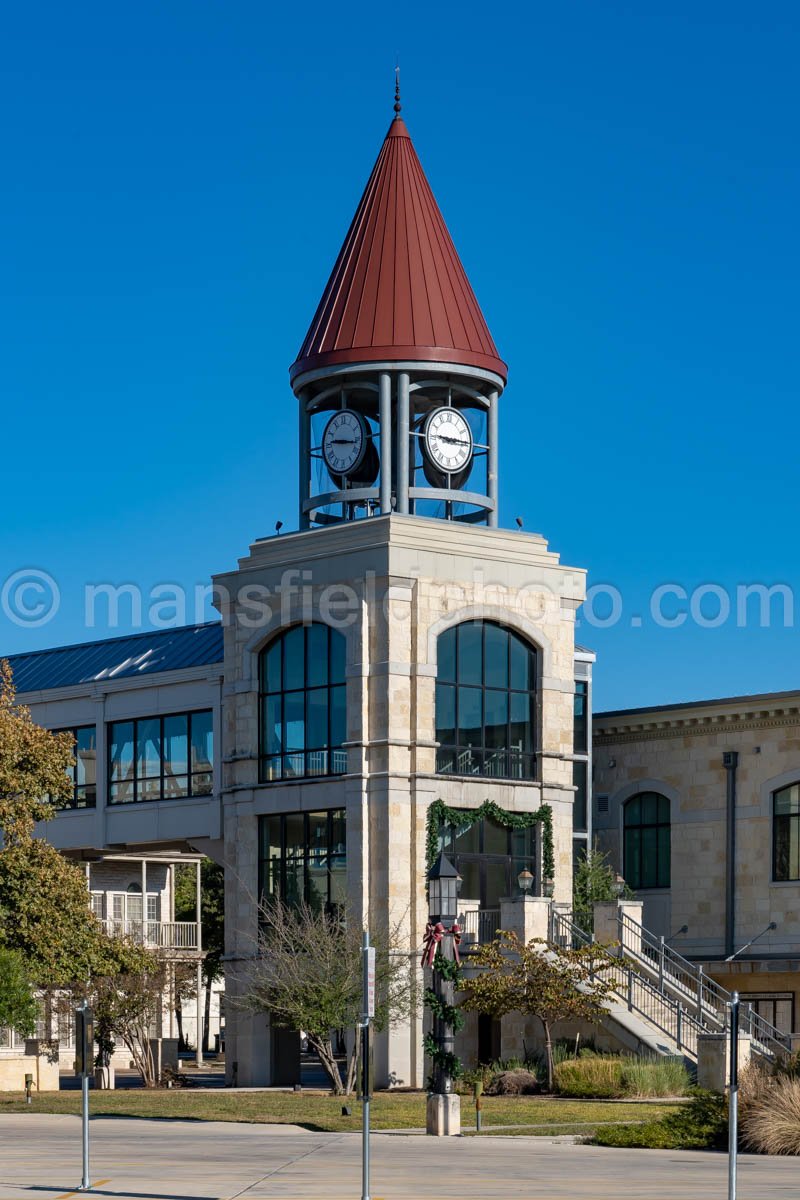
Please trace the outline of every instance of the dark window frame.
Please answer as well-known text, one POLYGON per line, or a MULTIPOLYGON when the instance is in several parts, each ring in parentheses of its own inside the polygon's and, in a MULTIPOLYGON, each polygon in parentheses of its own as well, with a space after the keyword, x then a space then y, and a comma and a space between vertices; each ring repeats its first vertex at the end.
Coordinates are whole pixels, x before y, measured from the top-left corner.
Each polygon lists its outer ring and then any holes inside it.
POLYGON ((779 797, 795 788, 800 787, 800 779, 773 790, 771 798, 772 878, 772 882, 780 883, 800 882, 800 854, 798 858, 797 874, 791 874, 791 859, 790 852, 791 834, 793 823, 798 829, 798 841, 800 841, 800 800, 798 800, 797 812, 781 813, 776 812, 779 797), (786 866, 786 874, 779 873, 779 834, 780 830, 785 830, 787 835, 786 866))
POLYGON ((159 803, 170 800, 182 801, 193 798, 206 798, 214 794, 214 722, 212 709, 205 708, 196 710, 184 710, 168 713, 118 719, 107 723, 106 729, 107 737, 106 757, 107 767, 107 805, 116 807, 130 804, 159 803), (187 789, 185 795, 164 795, 165 780, 185 777, 183 773, 166 772, 164 768, 164 722, 177 717, 187 717, 187 769, 185 774, 187 789), (140 776, 138 770, 138 728, 142 723, 159 720, 160 774, 149 776, 140 776), (132 775, 127 779, 112 779, 112 748, 114 740, 113 728, 119 725, 133 725, 132 775), (211 755, 210 770, 192 770, 192 721, 195 716, 211 716, 211 755), (132 784, 133 792, 131 800, 114 799, 114 786, 128 783, 132 784), (140 784, 145 782, 151 784, 159 780, 159 796, 139 796, 140 784), (210 789, 199 791, 193 786, 195 779, 210 776, 210 789))
POLYGON ((537 647, 511 627, 498 622, 479 618, 462 622, 445 630, 439 635, 437 649, 438 662, 435 706, 436 772, 445 775, 533 781, 538 780, 539 702, 539 679, 540 655, 537 647), (507 636, 506 685, 498 686, 487 681, 486 646, 486 630, 491 627, 502 630, 507 636), (460 718, 461 706, 461 692, 466 688, 481 693, 481 744, 462 743, 460 718), (500 693, 506 697, 507 711, 505 746, 487 746, 486 693, 500 693), (462 678, 460 646, 462 631, 478 626, 481 630, 481 661, 480 682, 462 678), (517 750, 511 746, 511 728, 516 723, 512 718, 512 697, 525 697, 528 708, 527 726, 530 732, 530 750, 517 750), (443 741, 439 736, 443 728, 440 722, 440 688, 454 689, 454 741, 443 741), (516 641, 529 656, 527 661, 529 688, 512 687, 512 647, 516 641), (446 637, 453 637, 453 677, 444 678, 441 673, 441 642, 446 637), (493 758, 500 768, 496 771, 487 770, 487 765, 493 758))
POLYGON ((89 723, 52 730, 53 734, 68 733, 76 740, 72 755, 78 760, 78 734, 90 729, 94 735, 95 767, 95 781, 93 785, 87 784, 77 784, 77 761, 75 765, 67 770, 73 785, 73 795, 71 800, 56 799, 51 797, 52 802, 57 811, 69 811, 96 808, 97 800, 98 773, 97 768, 97 723, 89 723), (88 795, 89 791, 93 791, 93 797, 89 800, 88 795))
POLYGON ((347 732, 346 641, 342 633, 323 622, 312 622, 307 624, 290 626, 282 630, 263 647, 258 656, 259 694, 259 777, 261 783, 282 783, 288 780, 327 778, 341 776, 347 773, 347 752, 344 748, 347 732), (286 687, 286 639, 298 629, 303 629, 303 686, 286 687), (326 630, 327 667, 323 684, 309 681, 309 644, 312 629, 326 630), (303 749, 292 749, 287 746, 286 700, 288 696, 303 697, 303 749), (326 695, 326 745, 308 746, 310 697, 326 695), (280 706, 281 749, 269 754, 267 747, 267 713, 269 698, 277 698, 280 706), (280 688, 266 687, 267 657, 278 645, 280 649, 280 688), (341 741, 334 742, 334 693, 339 693, 343 705, 344 723, 341 741), (333 677, 332 668, 337 637, 341 642, 341 676, 333 677), (313 769, 315 756, 321 762, 324 755, 324 769, 313 769))
MULTIPOLYGON (((290 896, 287 884, 287 863, 302 864, 303 880, 303 903, 310 904, 312 900, 309 862, 313 859, 310 832, 310 820, 325 813, 327 823, 326 850, 324 857, 328 863, 335 859, 342 859, 345 873, 345 893, 346 886, 347 852, 346 811, 344 806, 309 811, 263 814, 258 819, 258 889, 261 900, 269 899, 272 893, 268 893, 267 865, 276 860, 279 864, 278 896, 289 905, 298 903, 300 898, 290 896), (303 821, 303 854, 291 859, 287 853, 287 823, 290 819, 303 821), (270 821, 280 821, 280 854, 273 859, 266 852, 266 839, 269 833, 270 821), (344 848, 340 851, 333 840, 333 829, 336 819, 344 824, 345 833, 344 848)), ((325 912, 338 912, 344 905, 331 900, 333 872, 327 867, 327 893, 325 901, 325 912)))
POLYGON ((667 889, 671 887, 671 811, 669 798, 662 793, 648 790, 637 793, 626 800, 623 807, 623 874, 630 887, 636 891, 667 889), (646 865, 643 831, 655 830, 655 871, 645 870, 646 865), (656 820, 646 822, 641 816, 643 801, 650 796, 656 798, 656 820), (639 832, 636 862, 632 862, 628 834, 639 832), (666 862, 662 860, 659 831, 668 830, 666 862), (635 802, 639 803, 639 818, 635 822, 629 818, 635 802), (659 812, 662 807, 661 801, 666 805, 667 819, 662 819, 659 812), (642 882, 650 878, 655 878, 656 882, 642 882))
POLYGON ((481 905, 485 903, 486 872, 489 867, 503 866, 506 875, 505 895, 514 896, 519 893, 518 876, 523 867, 529 870, 534 877, 533 895, 541 895, 541 827, 539 823, 534 823, 521 830, 503 826, 484 815, 476 822, 467 820, 472 814, 470 809, 463 809, 465 820, 461 825, 452 822, 440 825, 438 833, 438 847, 450 860, 458 871, 467 864, 478 864, 481 882, 481 905), (460 830, 464 832, 477 826, 477 849, 459 849, 457 842, 460 830), (505 833, 505 848, 501 851, 487 848, 489 829, 505 833), (515 844, 515 839, 523 839, 523 845, 515 844))

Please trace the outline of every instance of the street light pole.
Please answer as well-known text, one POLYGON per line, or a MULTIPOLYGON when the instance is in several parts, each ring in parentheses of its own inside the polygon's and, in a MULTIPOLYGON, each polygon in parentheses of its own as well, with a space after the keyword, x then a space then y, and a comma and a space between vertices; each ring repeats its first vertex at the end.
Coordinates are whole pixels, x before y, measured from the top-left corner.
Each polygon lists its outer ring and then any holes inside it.
POLYGON ((362 1105, 362 1200, 370 1200, 370 1148, 369 1144, 370 1130, 371 1068, 370 1024, 375 1012, 375 950, 370 944, 369 932, 364 930, 362 941, 362 973, 363 987, 361 1033, 361 1083, 362 1105))
POLYGON ((738 1052, 739 1030, 739 994, 734 990, 730 1004, 730 1074, 729 1097, 729 1149, 728 1172, 728 1200, 736 1200, 737 1180, 738 1128, 738 1052))
POLYGON ((435 999, 432 1034, 437 1053, 434 1059, 432 1075, 433 1089, 428 1098, 426 1132, 436 1136, 460 1135, 460 1097, 454 1091, 450 1066, 454 1056, 455 1034, 452 1023, 445 1014, 452 1012, 455 990, 451 971, 437 969, 437 960, 452 963, 456 960, 455 938, 457 934, 458 890, 461 880, 456 869, 442 852, 428 874, 429 902, 430 911, 422 963, 432 971, 432 989, 435 999))

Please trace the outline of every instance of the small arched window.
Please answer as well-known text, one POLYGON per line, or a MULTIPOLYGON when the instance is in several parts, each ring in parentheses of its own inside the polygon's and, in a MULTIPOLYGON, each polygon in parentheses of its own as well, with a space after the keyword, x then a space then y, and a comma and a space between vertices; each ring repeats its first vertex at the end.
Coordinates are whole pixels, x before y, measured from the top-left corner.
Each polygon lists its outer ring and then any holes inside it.
POLYGON ((630 887, 635 890, 670 887, 671 860, 670 837, 670 807, 668 798, 656 792, 642 792, 629 799, 624 806, 624 851, 623 874, 630 887))
POLYGON ((477 620, 466 622, 445 631, 438 639, 436 705, 437 771, 445 773, 515 779, 534 779, 536 768, 535 746, 537 658, 535 649, 517 634, 495 623, 477 620))
POLYGON ((263 781, 342 774, 346 769, 346 751, 342 748, 346 737, 345 696, 345 640, 342 634, 321 623, 295 626, 275 638, 261 653, 259 659, 261 723, 261 777, 263 781))

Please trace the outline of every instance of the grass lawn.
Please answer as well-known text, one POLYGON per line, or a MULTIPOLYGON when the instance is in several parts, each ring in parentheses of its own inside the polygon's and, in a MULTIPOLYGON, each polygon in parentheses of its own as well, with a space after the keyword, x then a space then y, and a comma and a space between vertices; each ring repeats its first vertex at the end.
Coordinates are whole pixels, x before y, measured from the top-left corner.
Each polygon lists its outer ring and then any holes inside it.
MULTIPOLYGON (((147 1092, 139 1089, 113 1092, 90 1092, 90 1111, 93 1115, 295 1124, 314 1131, 359 1131, 362 1106, 355 1100, 348 1101, 320 1092, 287 1093, 279 1092, 243 1092, 176 1090, 147 1092), (351 1107, 352 1117, 343 1117, 340 1110, 345 1102, 351 1107)), ((635 1120, 645 1122, 674 1111, 678 1105, 552 1099, 532 1097, 484 1097, 482 1104, 483 1129, 488 1132, 493 1126, 522 1125, 535 1127, 507 1132, 537 1134, 576 1132, 589 1135, 597 1124, 635 1120)), ((371 1104, 372 1129, 425 1128, 425 1093, 376 1093, 371 1104)), ((0 1092, 0 1113, 39 1112, 77 1115, 80 1111, 80 1093, 73 1091, 35 1094, 30 1110, 19 1095, 0 1092)), ((472 1097, 462 1097, 462 1121, 465 1127, 474 1126, 475 1112, 472 1097)))

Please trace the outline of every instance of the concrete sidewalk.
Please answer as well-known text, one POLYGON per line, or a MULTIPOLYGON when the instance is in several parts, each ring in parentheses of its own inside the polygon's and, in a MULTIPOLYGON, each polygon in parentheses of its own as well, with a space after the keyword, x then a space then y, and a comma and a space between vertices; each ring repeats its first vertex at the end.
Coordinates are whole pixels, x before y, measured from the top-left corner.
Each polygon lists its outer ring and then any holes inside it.
MULTIPOLYGON (((272 1126, 211 1122, 163 1121, 98 1117, 91 1122, 93 1194, 105 1200, 361 1200, 361 1138, 355 1134, 310 1133, 293 1126, 272 1126)), ((376 1134, 372 1140, 372 1200, 601 1200, 725 1200, 727 1168, 724 1155, 692 1152, 610 1150, 529 1137, 438 1140, 424 1137, 376 1134)), ((80 1120, 73 1116, 25 1114, 0 1117, 0 1200, 72 1200, 80 1177, 80 1120)), ((745 1156, 741 1157, 739 1200, 800 1200, 800 1165, 797 1160, 745 1156)))

